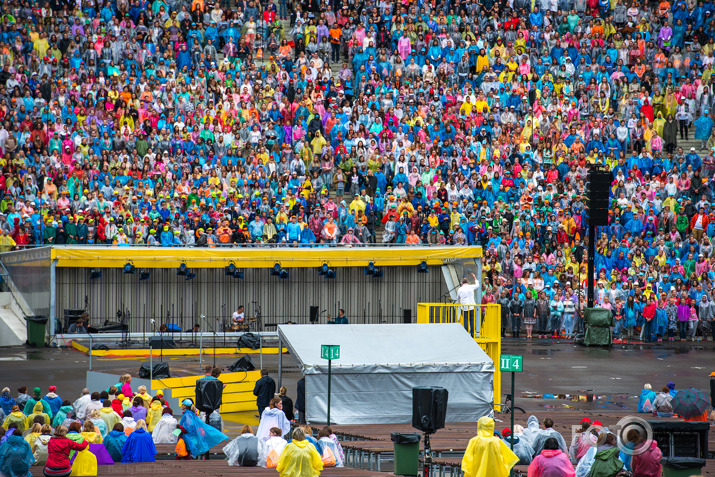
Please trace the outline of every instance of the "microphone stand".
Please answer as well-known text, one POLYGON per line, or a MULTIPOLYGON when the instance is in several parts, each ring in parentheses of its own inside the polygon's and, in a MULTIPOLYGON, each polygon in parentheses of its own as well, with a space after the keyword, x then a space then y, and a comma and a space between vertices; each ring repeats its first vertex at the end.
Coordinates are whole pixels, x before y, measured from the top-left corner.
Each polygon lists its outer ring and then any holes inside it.
MULTIPOLYGON (((151 386, 151 381, 153 381, 153 339, 150 339, 150 388, 151 386)), ((151 320, 152 328, 152 335, 155 335, 155 320, 153 319, 151 320)))

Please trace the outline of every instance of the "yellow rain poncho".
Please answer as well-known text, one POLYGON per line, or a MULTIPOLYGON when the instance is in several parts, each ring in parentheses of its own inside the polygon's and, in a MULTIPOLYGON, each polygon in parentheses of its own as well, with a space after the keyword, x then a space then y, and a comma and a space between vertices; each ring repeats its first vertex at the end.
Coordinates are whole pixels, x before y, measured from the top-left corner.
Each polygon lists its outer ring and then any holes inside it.
POLYGON ((51 425, 51 420, 50 415, 44 412, 44 408, 43 401, 40 401, 35 403, 32 414, 28 415, 28 422, 33 423, 36 416, 43 416, 45 420, 45 424, 51 425))
POLYGON ((3 423, 3 427, 7 430, 9 425, 15 423, 20 431, 23 432, 28 428, 28 420, 27 416, 23 413, 19 411, 15 411, 10 413, 5 419, 3 423))
POLYGON ((494 436, 494 419, 487 417, 481 417, 478 422, 478 435, 470 440, 462 461, 462 469, 467 477, 507 477, 512 467, 520 460, 502 440, 494 436))
POLYGON ((277 470, 281 477, 315 477, 319 476, 323 466, 322 460, 315 447, 307 440, 296 441, 294 440, 286 446, 278 461, 277 470))
POLYGON ((162 417, 163 407, 160 401, 153 401, 150 406, 147 412, 147 420, 146 418, 147 426, 147 431, 152 432, 154 428, 161 418, 162 417))

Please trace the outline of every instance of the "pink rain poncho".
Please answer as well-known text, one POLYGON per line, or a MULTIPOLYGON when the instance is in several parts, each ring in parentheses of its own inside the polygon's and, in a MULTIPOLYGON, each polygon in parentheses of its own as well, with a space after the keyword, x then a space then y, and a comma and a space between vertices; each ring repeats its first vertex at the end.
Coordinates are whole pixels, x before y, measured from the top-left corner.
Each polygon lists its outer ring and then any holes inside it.
POLYGON ((575 477, 575 471, 567 455, 560 450, 547 450, 542 451, 532 462, 528 469, 528 477, 575 477))

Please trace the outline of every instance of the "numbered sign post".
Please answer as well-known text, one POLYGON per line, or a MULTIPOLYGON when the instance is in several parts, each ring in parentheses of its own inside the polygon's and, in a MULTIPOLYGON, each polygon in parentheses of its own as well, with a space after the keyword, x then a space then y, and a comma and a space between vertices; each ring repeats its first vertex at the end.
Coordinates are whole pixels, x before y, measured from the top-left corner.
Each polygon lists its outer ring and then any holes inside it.
POLYGON ((330 426, 330 412, 331 390, 331 376, 332 360, 340 358, 340 345, 321 345, 321 359, 328 359, 328 380, 327 403, 327 425, 330 426))
MULTIPOLYGON (((513 436, 514 420, 515 398, 515 373, 523 371, 523 355, 501 355, 500 360, 500 370, 504 372, 511 372, 511 396, 512 400, 511 409, 511 430, 513 436)), ((513 438, 510 443, 512 451, 514 444, 513 442, 513 438)))

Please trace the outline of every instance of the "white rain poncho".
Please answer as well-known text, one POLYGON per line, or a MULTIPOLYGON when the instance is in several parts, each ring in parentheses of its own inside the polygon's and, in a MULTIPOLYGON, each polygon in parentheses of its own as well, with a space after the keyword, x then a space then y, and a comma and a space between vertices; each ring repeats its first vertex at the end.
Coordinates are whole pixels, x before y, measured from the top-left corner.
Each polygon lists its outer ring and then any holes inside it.
POLYGON ((277 451, 276 452, 279 458, 287 444, 287 441, 281 437, 271 436, 268 440, 264 442, 261 448, 261 452, 259 456, 259 465, 262 467, 267 467, 267 460, 268 454, 273 450, 277 451))
POLYGON ((178 421, 170 414, 164 414, 154 428, 152 435, 153 441, 157 444, 169 443, 170 444, 175 444, 178 439, 173 433, 177 427, 178 421))
POLYGON ((523 434, 519 437, 524 440, 533 447, 536 437, 539 434, 540 428, 538 419, 532 414, 527 421, 527 428, 524 429, 523 434))
POLYGON ((318 440, 323 449, 329 448, 335 457, 336 461, 335 467, 343 467, 344 463, 342 455, 334 441, 329 437, 323 437, 318 440))
POLYGON ((237 437, 223 447, 223 451, 228 459, 228 466, 240 466, 253 467, 260 464, 260 455, 262 454, 263 442, 251 433, 247 432, 237 437))
POLYGON ((290 432, 290 424, 283 411, 277 408, 269 409, 271 408, 266 408, 262 414, 259 426, 256 432, 256 437, 263 441, 270 439, 270 429, 274 427, 281 428, 284 437, 286 435, 290 432))

